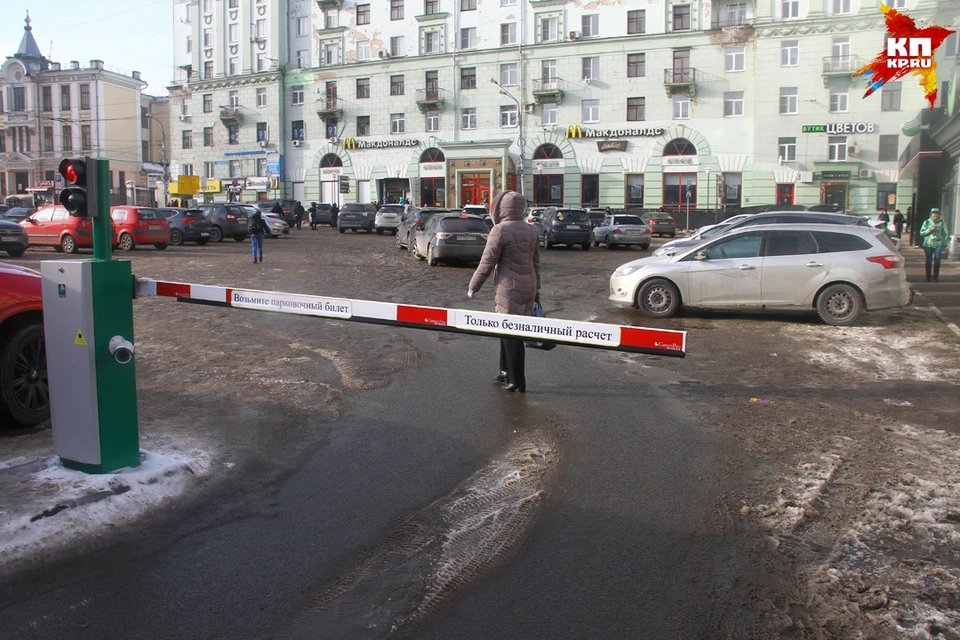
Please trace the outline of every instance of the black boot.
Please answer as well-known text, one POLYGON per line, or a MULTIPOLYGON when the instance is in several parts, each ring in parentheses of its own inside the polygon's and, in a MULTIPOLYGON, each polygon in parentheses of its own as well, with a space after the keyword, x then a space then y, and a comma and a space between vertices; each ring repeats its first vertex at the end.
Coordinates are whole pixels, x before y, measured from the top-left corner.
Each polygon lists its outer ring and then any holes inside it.
POLYGON ((507 379, 507 372, 505 371, 500 371, 497 376, 494 382, 498 384, 502 384, 506 383, 507 379))

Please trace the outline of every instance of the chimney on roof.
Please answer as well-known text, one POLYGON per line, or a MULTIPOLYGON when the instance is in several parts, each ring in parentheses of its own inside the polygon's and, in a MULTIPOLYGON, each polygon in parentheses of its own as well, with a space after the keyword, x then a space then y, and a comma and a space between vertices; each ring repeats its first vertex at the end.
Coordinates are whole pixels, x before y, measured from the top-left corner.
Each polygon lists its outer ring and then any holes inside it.
POLYGON ((102 60, 101 60, 94 59, 90 61, 90 67, 94 69, 103 69, 104 64, 102 60))
POLYGON ((50 62, 51 70, 56 71, 60 71, 61 69, 61 63, 57 62, 50 62))
POLYGON ((80 67, 80 65, 78 61, 71 61, 70 64, 70 69, 74 70, 78 70, 80 67))
POLYGON ((133 78, 138 80, 142 80, 141 76, 141 72, 137 71, 132 71, 132 76, 133 78))

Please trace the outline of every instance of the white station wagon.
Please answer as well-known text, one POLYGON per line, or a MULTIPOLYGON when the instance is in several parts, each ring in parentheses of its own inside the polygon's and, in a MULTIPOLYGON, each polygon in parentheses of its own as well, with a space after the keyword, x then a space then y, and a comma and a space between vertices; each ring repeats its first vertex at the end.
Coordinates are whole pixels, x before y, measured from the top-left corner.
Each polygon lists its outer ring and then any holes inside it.
POLYGON ((620 266, 610 278, 610 300, 621 306, 634 306, 650 317, 670 317, 683 306, 720 309, 815 310, 824 322, 833 325, 852 325, 863 311, 899 307, 909 303, 911 294, 906 278, 903 257, 880 230, 865 227, 824 224, 780 224, 745 227, 733 230, 709 242, 676 254, 639 259, 620 266))

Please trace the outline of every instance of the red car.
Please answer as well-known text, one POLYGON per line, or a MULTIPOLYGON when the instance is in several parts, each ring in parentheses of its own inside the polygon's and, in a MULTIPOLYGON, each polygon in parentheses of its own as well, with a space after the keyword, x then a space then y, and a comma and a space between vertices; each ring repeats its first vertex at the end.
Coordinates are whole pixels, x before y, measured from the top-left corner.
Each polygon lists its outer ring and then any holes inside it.
POLYGON ((0 263, 0 428, 10 425, 29 426, 39 423, 49 418, 50 412, 42 311, 41 276, 36 271, 11 264, 0 263))
POLYGON ((153 244, 157 250, 165 250, 170 242, 170 234, 165 215, 161 210, 147 207, 129 206, 117 206, 111 208, 111 216, 117 238, 116 243, 119 249, 125 251, 130 251, 138 244, 153 244))
MULTIPOLYGON (((93 240, 91 220, 87 218, 70 216, 63 206, 51 206, 40 209, 19 223, 27 231, 29 246, 52 246, 58 251, 71 254, 76 253, 78 248, 93 248, 93 240)), ((112 244, 116 244, 115 232, 112 238, 112 244)))

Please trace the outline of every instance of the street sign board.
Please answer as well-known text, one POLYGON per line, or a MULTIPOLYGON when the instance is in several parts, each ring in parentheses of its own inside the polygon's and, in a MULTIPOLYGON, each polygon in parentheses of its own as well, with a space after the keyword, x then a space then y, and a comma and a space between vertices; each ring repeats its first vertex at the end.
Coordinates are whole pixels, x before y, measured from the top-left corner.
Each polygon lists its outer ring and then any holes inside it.
POLYGON ((178 179, 178 188, 180 194, 196 194, 200 188, 200 180, 199 176, 181 175, 178 179))

